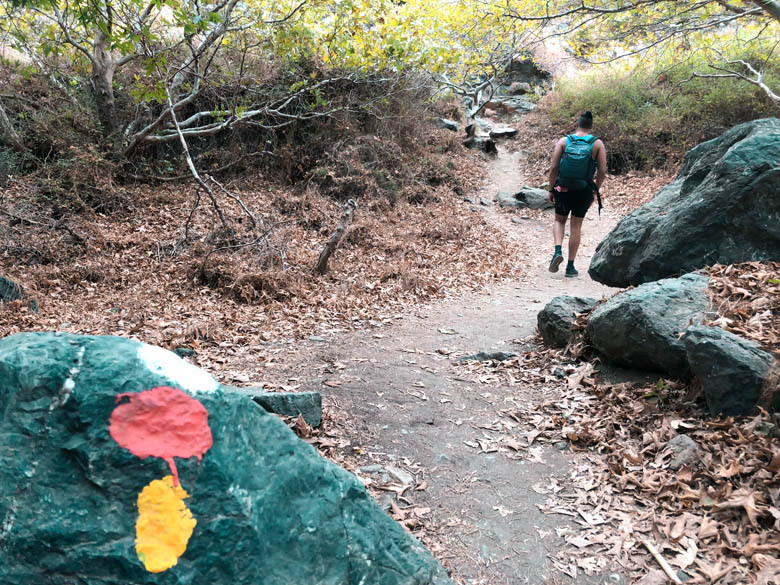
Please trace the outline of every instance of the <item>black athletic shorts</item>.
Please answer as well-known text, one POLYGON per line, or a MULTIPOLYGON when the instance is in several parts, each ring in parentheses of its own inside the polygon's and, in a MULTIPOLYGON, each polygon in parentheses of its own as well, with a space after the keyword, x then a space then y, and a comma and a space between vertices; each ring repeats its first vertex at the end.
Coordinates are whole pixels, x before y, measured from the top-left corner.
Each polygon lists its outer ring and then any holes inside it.
POLYGON ((568 216, 570 212, 573 217, 584 218, 588 209, 593 202, 594 198, 594 193, 591 189, 579 190, 570 190, 566 192, 554 191, 555 209, 555 214, 562 216, 568 216))

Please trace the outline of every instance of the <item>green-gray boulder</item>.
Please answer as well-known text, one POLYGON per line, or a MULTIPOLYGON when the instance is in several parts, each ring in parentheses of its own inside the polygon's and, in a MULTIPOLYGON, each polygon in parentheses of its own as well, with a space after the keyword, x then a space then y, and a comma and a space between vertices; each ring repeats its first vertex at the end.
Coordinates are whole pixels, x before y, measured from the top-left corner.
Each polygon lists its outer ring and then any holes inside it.
MULTIPOLYGON (((7 302, 28 298, 27 293, 23 287, 17 283, 4 277, 0 276, 0 301, 7 302)), ((28 306, 31 311, 37 313, 39 309, 37 302, 33 299, 29 299, 28 306)))
POLYGON ((164 350, 121 338, 29 332, 0 339, 0 583, 23 585, 196 585, 407 585, 450 584, 445 572, 428 551, 376 505, 357 478, 326 460, 248 397, 224 392, 211 376, 164 350), (156 532, 186 542, 158 573, 146 570, 161 544, 156 532), (177 470, 180 486, 169 476, 177 470), (162 518, 171 522, 146 523, 162 518))
POLYGON ((506 192, 502 191, 496 194, 495 199, 501 207, 508 207, 522 209, 533 209, 542 210, 551 209, 555 206, 549 200, 549 194, 546 190, 529 187, 522 187, 518 192, 514 193, 506 192))
POLYGON ((775 365, 775 360, 771 354, 760 349, 757 344, 718 327, 697 326, 688 327, 684 339, 684 343, 692 372, 701 383, 708 408, 713 415, 730 415, 751 414, 765 393, 766 400, 764 405, 773 410, 778 410, 780 395, 777 387, 770 389, 769 384, 777 384, 777 379, 772 380, 770 373, 775 365))
POLYGON ((626 287, 677 275, 717 263, 727 264, 748 261, 780 260, 780 119, 769 118, 738 125, 717 138, 701 144, 687 153, 683 167, 674 181, 659 191, 649 202, 622 219, 607 237, 599 244, 590 264, 589 273, 592 278, 609 286, 626 287))
POLYGON ((316 428, 320 426, 322 421, 322 398, 320 392, 269 392, 259 388, 243 388, 223 385, 222 390, 227 393, 233 393, 249 397, 267 411, 276 414, 294 417, 302 416, 305 422, 316 428))
POLYGON ((707 290, 709 278, 699 274, 687 274, 679 278, 659 280, 619 293, 593 310, 588 323, 587 332, 592 344, 607 360, 620 365, 641 370, 660 371, 675 377, 686 377, 690 375, 685 347, 681 337, 689 325, 701 322, 709 309, 710 302, 707 290))
POLYGON ((537 315, 537 324, 539 332, 545 345, 552 347, 563 348, 568 345, 574 323, 578 314, 591 311, 597 302, 595 298, 561 295, 552 299, 537 315))
POLYGON ((444 118, 438 117, 433 119, 433 125, 438 128, 449 130, 455 132, 459 132, 460 128, 459 123, 455 121, 444 118))

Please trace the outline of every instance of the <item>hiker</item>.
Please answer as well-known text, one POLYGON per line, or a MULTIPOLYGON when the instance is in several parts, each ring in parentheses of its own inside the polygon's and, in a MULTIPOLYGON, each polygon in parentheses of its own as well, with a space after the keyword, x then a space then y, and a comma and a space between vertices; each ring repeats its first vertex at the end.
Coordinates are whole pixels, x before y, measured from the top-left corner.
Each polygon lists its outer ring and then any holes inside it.
POLYGON ((568 260, 565 272, 565 277, 576 277, 578 273, 573 264, 580 244, 582 223, 588 209, 593 202, 595 192, 598 198, 599 213, 602 207, 599 190, 606 176, 606 151, 603 142, 590 133, 593 126, 593 117, 591 111, 587 111, 577 118, 577 130, 572 134, 560 139, 555 146, 549 178, 549 201, 555 205, 555 218, 553 228, 555 251, 549 266, 549 272, 557 272, 563 260, 562 248, 567 218, 571 212, 568 260), (592 176, 597 169, 595 181, 592 176))

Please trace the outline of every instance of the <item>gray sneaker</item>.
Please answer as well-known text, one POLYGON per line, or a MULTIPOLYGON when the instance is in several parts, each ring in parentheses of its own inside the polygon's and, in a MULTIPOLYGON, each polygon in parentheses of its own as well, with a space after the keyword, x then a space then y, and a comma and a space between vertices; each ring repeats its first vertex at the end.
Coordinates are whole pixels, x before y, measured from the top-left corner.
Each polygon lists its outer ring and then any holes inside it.
POLYGON ((555 252, 549 266, 549 272, 554 273, 558 271, 559 267, 563 261, 563 257, 561 253, 555 252))
POLYGON ((565 276, 568 277, 575 277, 579 275, 578 271, 573 267, 575 266, 567 266, 565 272, 565 276))

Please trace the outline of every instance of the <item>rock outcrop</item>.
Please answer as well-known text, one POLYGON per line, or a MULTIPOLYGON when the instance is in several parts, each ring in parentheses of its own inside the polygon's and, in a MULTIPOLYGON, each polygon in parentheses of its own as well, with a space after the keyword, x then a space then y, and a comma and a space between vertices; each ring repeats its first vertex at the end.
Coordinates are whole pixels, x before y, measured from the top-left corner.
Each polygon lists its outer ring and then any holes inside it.
POLYGON ((509 81, 513 83, 516 82, 532 84, 548 83, 552 77, 551 73, 543 68, 540 64, 535 61, 531 53, 519 53, 513 57, 506 68, 506 73, 509 81))
POLYGON ((493 126, 490 131, 490 137, 495 140, 508 138, 512 138, 516 137, 518 133, 518 129, 513 127, 507 126, 493 126))
POLYGON ((121 338, 44 333, 14 335, 0 341, 0 554, 0 583, 58 585, 160 584, 228 583, 232 585, 349 584, 423 585, 452 583, 430 553, 377 506, 357 478, 326 460, 248 397, 226 391, 209 375, 165 350, 121 338))
POLYGON ((537 323, 539 332, 545 345, 558 348, 562 348, 567 346, 577 314, 592 310, 597 301, 596 299, 562 295, 554 298, 537 314, 537 323))
POLYGON ((27 293, 23 287, 17 283, 4 277, 0 276, 0 301, 5 302, 10 302, 20 300, 29 299, 28 304, 29 309, 34 312, 37 313, 39 309, 37 303, 34 299, 30 299, 27 293))
MULTIPOLYGON (((735 415, 752 413, 765 392, 767 400, 765 406, 775 411, 780 410, 780 395, 777 387, 770 388, 771 381, 770 377, 775 361, 771 354, 760 349, 757 344, 718 327, 694 326, 687 329, 684 339, 685 348, 692 373, 701 383, 708 408, 713 415, 735 415)), ((778 380, 774 380, 775 387, 778 380)))
POLYGON ((432 122, 435 127, 452 131, 457 133, 460 129, 460 126, 458 122, 453 120, 439 117, 434 118, 432 122))
POLYGON ((620 365, 643 370, 663 372, 671 376, 682 378, 690 376, 685 345, 681 337, 690 324, 701 323, 709 309, 710 301, 707 292, 709 278, 699 274, 687 274, 679 278, 661 280, 645 284, 618 294, 596 308, 590 316, 587 331, 592 344, 607 360, 620 365))
POLYGON ((543 189, 528 187, 523 187, 513 196, 520 202, 521 206, 531 209, 554 209, 554 204, 549 201, 549 192, 543 189))
POLYGON ((506 93, 509 95, 523 95, 532 92, 532 88, 529 82, 523 82, 515 81, 507 88, 506 93))
POLYGON ((511 116, 515 114, 526 114, 533 110, 536 106, 534 102, 523 96, 513 95, 515 96, 501 95, 494 95, 486 105, 486 107, 500 115, 511 116))
POLYGON ((517 193, 503 192, 496 193, 495 199, 501 207, 506 207, 522 209, 551 209, 555 207, 549 200, 549 195, 547 191, 530 187, 523 187, 517 193))
POLYGON ((699 145, 687 153, 684 164, 676 179, 657 193, 652 200, 625 217, 599 245, 591 261, 589 273, 593 279, 611 286, 623 287, 640 284, 693 271, 711 264, 780 259, 780 119, 769 118, 738 125, 717 138, 699 145))
POLYGON ((261 388, 222 386, 222 390, 227 393, 233 393, 246 396, 269 412, 285 416, 294 417, 302 416, 305 422, 316 428, 320 426, 322 421, 322 398, 320 392, 268 392, 261 388))
POLYGON ((476 119, 465 128, 467 137, 462 144, 468 148, 478 150, 491 154, 497 154, 497 147, 494 141, 491 137, 491 125, 485 121, 480 119, 476 119))

